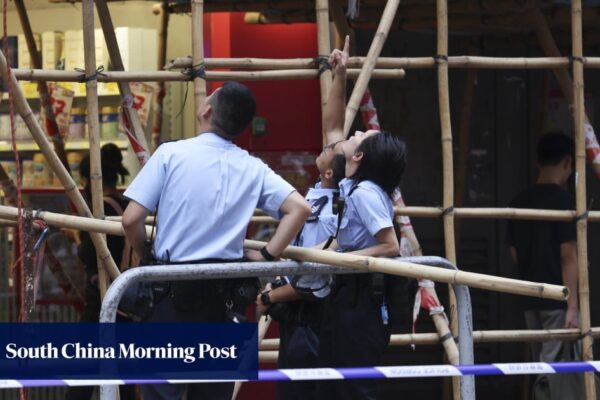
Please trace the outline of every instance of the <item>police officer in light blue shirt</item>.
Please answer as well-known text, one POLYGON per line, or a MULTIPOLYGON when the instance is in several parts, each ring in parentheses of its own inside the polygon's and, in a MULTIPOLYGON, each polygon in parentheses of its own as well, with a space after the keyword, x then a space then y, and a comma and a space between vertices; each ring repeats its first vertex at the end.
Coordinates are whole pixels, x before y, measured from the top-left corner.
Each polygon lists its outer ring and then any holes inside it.
MULTIPOLYGON (((228 82, 203 101, 198 110, 197 117, 200 123, 200 134, 193 138, 161 145, 124 194, 131 200, 123 215, 123 226, 127 237, 138 254, 143 255, 146 236, 144 221, 150 212, 157 209, 157 234, 153 250, 158 263, 195 263, 240 260, 244 255, 243 244, 247 226, 256 207, 281 220, 273 237, 261 251, 245 251, 246 258, 253 261, 272 260, 281 253, 299 231, 310 212, 305 200, 286 182, 261 161, 251 156, 231 142, 247 127, 254 116, 256 108, 254 98, 247 87, 235 82, 228 82)), ((172 282, 168 288, 157 284, 157 289, 166 290, 170 295, 162 296, 148 320, 154 322, 177 322, 226 321, 241 288, 235 280, 216 280, 212 281, 172 282)), ((231 399, 233 383, 188 384, 186 399, 231 399)), ((186 385, 144 385, 142 389, 144 400, 164 399, 180 400, 186 392, 186 385)))
MULTIPOLYGON (((388 133, 374 131, 357 132, 341 146, 346 159, 346 178, 340 184, 340 195, 344 202, 339 232, 331 245, 332 250, 368 256, 383 257, 398 257, 400 248, 393 224, 392 192, 399 186, 406 162, 406 149, 403 140, 388 133)), ((382 353, 389 342, 390 331, 387 325, 387 305, 385 301, 385 281, 382 274, 336 275, 331 295, 325 301, 324 314, 319 337, 319 365, 323 367, 348 367, 380 365, 382 353)), ((320 380, 317 385, 317 399, 376 399, 376 382, 372 380, 346 380, 337 382, 320 380)))

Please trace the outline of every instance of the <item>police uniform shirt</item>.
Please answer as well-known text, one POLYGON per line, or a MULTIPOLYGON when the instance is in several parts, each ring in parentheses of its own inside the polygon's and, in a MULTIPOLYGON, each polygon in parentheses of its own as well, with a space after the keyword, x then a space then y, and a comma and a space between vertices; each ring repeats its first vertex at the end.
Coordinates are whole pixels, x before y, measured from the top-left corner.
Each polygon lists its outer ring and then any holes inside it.
POLYGON ((295 189, 260 160, 252 156, 231 142, 213 133, 203 133, 194 138, 162 144, 145 165, 124 194, 149 210, 155 210, 158 204, 157 236, 154 245, 155 256, 162 260, 167 260, 167 250, 171 261, 188 261, 212 258, 229 259, 238 259, 243 257, 243 244, 248 223, 256 208, 260 208, 274 218, 280 218, 279 210, 284 201, 295 189))
POLYGON ((382 229, 393 227, 393 207, 391 199, 378 185, 371 181, 361 181, 349 196, 348 194, 358 183, 354 180, 346 178, 340 182, 340 196, 345 199, 345 207, 337 239, 340 252, 347 252, 367 248, 379 244, 375 236, 382 229))
POLYGON ((337 224, 337 217, 333 212, 333 195, 338 190, 321 188, 320 183, 317 183, 314 188, 310 188, 305 197, 311 208, 311 214, 304 226, 298 238, 297 245, 304 247, 313 247, 325 241, 336 232, 337 224))
MULTIPOLYGON (((326 241, 330 236, 334 235, 337 227, 337 215, 333 214, 333 199, 334 193, 338 190, 322 188, 320 182, 310 189, 305 197, 311 208, 311 215, 304 225, 294 245, 305 247, 313 247, 326 241)), ((331 275, 303 275, 292 277, 288 279, 296 289, 303 293, 310 292, 314 297, 323 298, 329 295, 330 291, 330 286, 332 279, 331 275)))

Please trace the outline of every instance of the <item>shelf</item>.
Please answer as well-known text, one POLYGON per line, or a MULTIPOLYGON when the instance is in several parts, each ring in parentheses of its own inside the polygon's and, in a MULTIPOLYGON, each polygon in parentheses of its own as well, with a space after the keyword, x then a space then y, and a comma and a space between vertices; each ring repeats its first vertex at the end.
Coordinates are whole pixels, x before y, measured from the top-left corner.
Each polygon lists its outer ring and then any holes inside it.
MULTIPOLYGON (((119 95, 119 91, 117 83, 113 82, 98 82, 98 96, 115 96, 119 95)), ((34 100, 40 98, 37 90, 37 82, 21 81, 20 84, 26 99, 34 100)), ((60 86, 75 92, 74 95, 75 98, 82 98, 86 96, 85 83, 71 82, 59 82, 60 86)), ((2 93, 2 100, 8 100, 8 93, 2 93)))
MULTIPOLYGON (((80 140, 78 141, 70 141, 65 143, 65 150, 70 151, 89 150, 89 142, 86 140, 80 140)), ((35 142, 31 141, 22 141, 17 143, 17 151, 39 151, 39 148, 35 142)), ((128 148, 128 142, 125 140, 101 140, 101 146, 107 143, 113 143, 117 145, 120 149, 125 150, 128 148)), ((10 141, 0 141, 0 153, 5 152, 12 151, 12 147, 10 141)))

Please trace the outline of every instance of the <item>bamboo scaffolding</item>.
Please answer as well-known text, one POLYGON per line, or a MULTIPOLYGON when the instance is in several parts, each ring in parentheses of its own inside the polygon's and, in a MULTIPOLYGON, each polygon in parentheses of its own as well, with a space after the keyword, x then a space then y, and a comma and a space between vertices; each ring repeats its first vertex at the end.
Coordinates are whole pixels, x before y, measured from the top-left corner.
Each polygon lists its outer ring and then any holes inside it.
MULTIPOLYGON (((466 55, 460 56, 448 56, 448 68, 504 69, 541 69, 568 68, 571 62, 568 57, 562 57, 558 54, 551 57, 534 57, 530 58, 518 57, 491 57, 466 55)), ((316 69, 315 58, 277 59, 255 58, 207 58, 204 60, 206 68, 225 68, 263 70, 274 69, 316 69)), ((375 63, 375 69, 401 68, 406 69, 436 69, 436 60, 432 57, 379 57, 375 63)), ((191 67, 192 62, 190 57, 181 57, 170 60, 163 69, 181 69, 191 67)), ((354 56, 348 59, 347 68, 362 68, 367 58, 354 56)), ((600 57, 585 57, 583 61, 584 67, 596 69, 600 68, 600 57)))
MULTIPOLYGON (((379 272, 410 277, 454 284, 460 284, 472 287, 502 292, 554 299, 564 301, 568 296, 568 289, 563 286, 551 285, 530 282, 462 271, 454 271, 433 267, 427 267, 415 264, 390 259, 369 257, 321 250, 288 246, 281 256, 301 261, 313 262, 345 267, 366 272, 379 272)), ((250 240, 245 240, 245 248, 257 250, 265 246, 265 242, 250 240)))
MULTIPOLYGON (((65 150, 64 144, 57 125, 51 101, 51 97, 46 82, 38 82, 38 91, 42 107, 45 113, 45 120, 47 124, 46 128, 54 146, 54 150, 65 168, 69 173, 70 170, 65 150)), ((23 33, 25 37, 32 67, 38 69, 42 69, 42 63, 41 56, 37 48, 26 9, 23 0, 15 0, 14 2, 19 16, 23 33)))
MULTIPOLYGON (((203 79, 210 81, 220 81, 235 80, 246 81, 314 79, 318 78, 318 70, 280 70, 258 71, 207 71, 203 79)), ((162 71, 141 73, 135 72, 107 71, 98 76, 98 82, 132 82, 161 81, 190 81, 190 76, 182 72, 162 71)), ((58 71, 23 69, 14 69, 13 73, 18 80, 39 81, 81 82, 83 77, 81 73, 76 71, 58 71)), ((380 79, 401 79, 405 77, 405 72, 401 69, 374 70, 373 78, 380 79)), ((347 71, 348 76, 352 78, 359 75, 359 70, 353 69, 347 71)))
MULTIPOLYGON (((86 87, 87 119, 89 142, 90 168, 90 178, 92 201, 92 210, 94 218, 103 219, 104 215, 102 177, 100 147, 99 112, 97 90, 97 81, 94 79, 86 79, 86 87)), ((84 47, 85 73, 87 77, 93 77, 96 73, 96 50, 94 24, 94 0, 82 0, 83 33, 84 47)), ((109 284, 107 270, 103 268, 99 257, 97 264, 98 272, 98 278, 100 293, 100 297, 103 298, 109 284)), ((102 239, 106 244, 106 236, 102 239)))
POLYGON ((367 87, 373 71, 375 67, 376 61, 380 54, 390 29, 393 20, 401 0, 389 0, 386 3, 377 31, 374 36, 372 43, 367 54, 367 58, 361 69, 361 72, 358 77, 349 100, 346 107, 346 112, 344 124, 344 136, 347 136, 349 132, 359 107, 360 101, 364 94, 367 87))
MULTIPOLYGON (((439 109, 441 132, 443 187, 443 205, 444 211, 442 215, 444 232, 445 256, 451 263, 456 264, 455 238, 453 209, 454 203, 454 189, 452 141, 452 132, 450 116, 449 90, 447 57, 448 53, 448 35, 447 4, 446 0, 436 0, 437 26, 437 56, 436 60, 437 66, 439 109)), ((456 315, 456 300, 452 286, 449 286, 450 325, 453 336, 458 334, 458 325, 456 315)), ((452 383, 454 399, 460 399, 460 380, 453 376, 452 383)))
MULTIPOLYGON (((474 343, 503 343, 526 342, 538 342, 558 340, 567 341, 573 341, 581 338, 581 332, 577 329, 557 329, 555 330, 501 330, 479 331, 473 331, 473 339, 474 343)), ((440 335, 433 332, 431 333, 401 334, 392 334, 390 340, 389 346, 428 345, 433 345, 440 344, 440 335)), ((259 347, 260 351, 269 351, 278 350, 279 346, 279 339, 264 339, 259 347)), ((594 338, 600 338, 600 327, 591 328, 591 336, 594 338)))
MULTIPOLYGON (((565 301, 568 296, 568 289, 562 286, 531 282, 463 271, 454 271, 383 258, 377 258, 312 249, 288 246, 281 256, 296 260, 313 262, 346 267, 367 272, 380 272, 455 284, 460 284, 480 289, 565 301)), ((125 235, 119 222, 67 215, 36 210, 36 217, 43 220, 49 225, 119 236, 125 235)), ((17 209, 9 206, 0 206, 0 218, 8 220, 17 220, 17 209)), ((245 240, 244 248, 259 249, 266 244, 259 241, 245 240)), ((148 236, 152 227, 147 227, 146 231, 148 236)))
MULTIPOLYGON (((203 22, 203 10, 204 4, 203 0, 191 0, 192 28, 192 68, 202 68, 204 61, 203 22)), ((195 77, 193 81, 194 83, 194 115, 201 105, 207 94, 206 82, 201 77, 195 77)), ((199 132, 200 122, 196 117, 195 120, 195 124, 196 128, 195 132, 199 132)))
MULTIPOLYGON (((577 215, 576 211, 570 210, 550 210, 528 209, 502 208, 469 208, 463 207, 454 209, 454 214, 455 218, 468 219, 508 219, 531 220, 558 221, 571 221, 575 219, 577 215)), ((441 217, 443 213, 443 209, 439 207, 430 207, 409 206, 405 207, 394 207, 395 215, 401 215, 413 217, 430 218, 437 218, 441 217)), ((278 223, 278 220, 267 216, 258 215, 251 218, 251 223, 278 223)), ((588 221, 592 222, 596 222, 600 221, 600 211, 588 211, 588 221)))
MULTIPOLYGON (((102 27, 103 32, 113 70, 120 71, 124 71, 124 67, 118 45, 114 28, 106 0, 96 0, 95 2, 99 20, 102 27)), ((144 131, 137 113, 133 106, 133 98, 129 84, 125 81, 118 81, 119 91, 123 100, 121 106, 127 117, 131 130, 141 147, 145 150, 147 154, 150 154, 144 131)))
MULTIPOLYGON (((23 119, 28 127, 35 141, 48 162, 52 170, 59 179, 64 188, 66 194, 76 207, 78 213, 87 217, 92 217, 92 214, 72 178, 60 161, 34 115, 15 77, 11 74, 14 91, 14 100, 16 109, 23 119)), ((120 274, 101 235, 93 233, 90 235, 98 254, 102 260, 102 264, 107 268, 109 273, 113 279, 120 274)), ((9 79, 6 59, 2 52, 0 52, 0 71, 6 83, 9 79)))
MULTIPOLYGON (((325 62, 326 62, 331 50, 329 20, 329 11, 328 0, 316 0, 315 8, 317 24, 317 35, 319 58, 323 57, 325 62)), ((324 126, 325 109, 331 88, 332 84, 332 73, 330 68, 321 69, 322 67, 318 70, 320 71, 318 76, 320 84, 321 106, 321 114, 322 126, 324 126)), ((322 141, 323 145, 327 144, 325 132, 323 130, 322 135, 322 141)))
MULTIPOLYGON (((582 29, 582 15, 581 0, 571 0, 572 26, 573 86, 573 92, 575 139, 576 147, 575 151, 576 187, 576 207, 577 215, 584 216, 587 210, 586 185, 586 148, 585 125, 586 121, 584 99, 584 88, 583 65, 575 60, 583 58, 582 29)), ((591 327, 589 293, 587 234, 587 218, 578 218, 576 223, 577 231, 577 256, 580 328, 583 335, 582 344, 582 353, 584 361, 593 361, 593 339, 587 334, 591 327)), ((588 400, 596 399, 595 373, 585 373, 585 379, 586 395, 588 400)))

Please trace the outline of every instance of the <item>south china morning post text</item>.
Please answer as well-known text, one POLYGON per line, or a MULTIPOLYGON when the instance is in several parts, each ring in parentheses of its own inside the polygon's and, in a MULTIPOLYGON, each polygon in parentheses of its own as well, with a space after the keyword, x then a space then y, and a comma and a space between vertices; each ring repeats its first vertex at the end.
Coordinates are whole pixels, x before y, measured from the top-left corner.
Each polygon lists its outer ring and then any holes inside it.
POLYGON ((166 324, 137 323, 107 324, 0 324, 0 379, 220 379, 256 379, 258 366, 257 324, 199 324, 188 323, 166 324))

